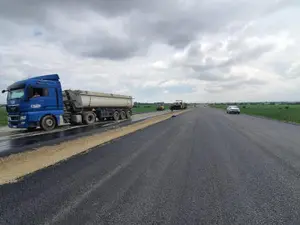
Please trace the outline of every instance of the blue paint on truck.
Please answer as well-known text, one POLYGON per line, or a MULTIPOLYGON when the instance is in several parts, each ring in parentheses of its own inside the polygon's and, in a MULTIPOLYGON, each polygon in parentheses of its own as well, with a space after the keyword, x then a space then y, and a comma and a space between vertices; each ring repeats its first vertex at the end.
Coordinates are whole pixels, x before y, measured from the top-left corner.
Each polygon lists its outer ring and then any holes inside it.
POLYGON ((40 125, 40 121, 46 116, 51 116, 55 119, 56 125, 60 125, 60 117, 64 112, 63 98, 62 93, 61 84, 59 80, 59 76, 56 74, 52 74, 50 75, 40 76, 16 82, 8 87, 7 90, 8 91, 6 108, 8 115, 8 126, 12 128, 34 128, 40 125))

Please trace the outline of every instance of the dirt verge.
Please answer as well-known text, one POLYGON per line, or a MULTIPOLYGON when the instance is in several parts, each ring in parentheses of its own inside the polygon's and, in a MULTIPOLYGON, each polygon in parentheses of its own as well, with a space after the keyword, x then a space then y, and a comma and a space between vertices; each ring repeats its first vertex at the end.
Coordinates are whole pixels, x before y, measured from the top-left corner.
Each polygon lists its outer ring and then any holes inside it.
POLYGON ((8 156, 9 157, 0 158, 0 185, 6 183, 15 182, 22 177, 26 175, 47 167, 55 164, 61 161, 66 160, 71 157, 78 154, 88 151, 94 147, 102 144, 107 143, 112 140, 134 132, 136 131, 165 120, 169 118, 173 115, 178 115, 182 113, 187 112, 189 110, 182 111, 173 113, 169 113, 153 117, 140 122, 134 124, 100 133, 90 136, 81 138, 74 140, 64 142, 57 145, 51 146, 47 146, 36 149, 29 151, 8 156))

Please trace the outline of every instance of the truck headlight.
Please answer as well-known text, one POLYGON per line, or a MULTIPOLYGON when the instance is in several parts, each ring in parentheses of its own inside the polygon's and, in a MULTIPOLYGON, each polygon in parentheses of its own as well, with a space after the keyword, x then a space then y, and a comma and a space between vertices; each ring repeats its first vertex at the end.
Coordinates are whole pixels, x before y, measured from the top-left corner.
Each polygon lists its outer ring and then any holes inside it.
POLYGON ((26 120, 26 116, 20 116, 20 120, 26 120))

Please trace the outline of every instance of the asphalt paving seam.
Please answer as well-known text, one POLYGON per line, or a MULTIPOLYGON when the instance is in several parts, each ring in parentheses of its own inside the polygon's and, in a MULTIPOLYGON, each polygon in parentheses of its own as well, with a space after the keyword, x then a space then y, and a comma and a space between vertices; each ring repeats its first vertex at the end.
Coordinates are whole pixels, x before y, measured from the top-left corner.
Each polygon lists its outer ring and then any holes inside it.
POLYGON ((53 130, 53 133, 45 133, 35 135, 43 137, 43 139, 38 139, 28 141, 28 138, 31 138, 31 136, 27 136, 19 137, 18 138, 5 141, 0 141, 0 158, 8 156, 12 154, 33 150, 40 147, 52 145, 62 143, 62 142, 76 139, 80 137, 90 136, 92 134, 105 132, 105 131, 117 128, 119 128, 149 119, 158 116, 165 115, 171 112, 168 110, 166 111, 157 113, 153 115, 148 115, 151 113, 140 113, 142 114, 146 114, 147 117, 131 121, 133 120, 125 120, 116 122, 108 123, 103 125, 99 124, 96 124, 97 127, 91 126, 85 126, 83 125, 79 127, 67 129, 62 130, 57 132, 53 130), (76 133, 69 135, 72 130, 82 129, 81 128, 88 129, 81 133, 76 133), (27 142, 23 144, 11 144, 11 141, 13 141, 16 140, 20 143, 27 142), (68 135, 60 136, 61 132, 68 132, 68 135), (51 135, 55 135, 58 136, 54 138, 51 135), (50 135, 50 137, 48 139, 47 137, 50 135))
MULTIPOLYGON (((142 119, 137 121, 132 122, 126 120, 121 122, 115 123, 107 124, 107 126, 101 126, 91 130, 83 133, 65 137, 64 138, 63 140, 59 139, 51 139, 46 141, 34 143, 30 145, 18 147, 11 148, 7 150, 3 151, 4 150, 0 151, 0 158, 2 157, 6 157, 12 154, 16 154, 17 153, 31 151, 37 148, 43 147, 46 146, 50 146, 56 144, 62 143, 62 142, 74 140, 80 137, 84 137, 89 136, 92 134, 98 134, 110 130, 123 127, 125 126, 132 125, 136 123, 141 122, 147 119, 146 117, 146 119, 142 119)), ((1 146, 1 141, 0 143, 0 148, 1 146)))
MULTIPOLYGON (((16 130, 6 127, 10 130, 6 131, 0 132, 0 141, 5 139, 6 138, 14 139, 23 138, 34 136, 47 135, 45 134, 56 133, 63 131, 70 130, 78 128, 87 127, 92 125, 84 125, 84 124, 73 126, 67 124, 63 126, 60 126, 56 129, 51 131, 45 132, 47 131, 38 130, 33 132, 29 132, 24 129, 18 130, 20 131, 16 130), (11 134, 2 136, 1 133, 10 133, 11 131, 11 134)), ((170 110, 166 110, 158 113, 158 111, 148 112, 136 113, 132 115, 133 117, 136 115, 147 115, 144 119, 153 117, 154 116, 162 115, 167 113, 171 111, 170 110)), ((94 124, 92 126, 95 125, 95 126, 103 124, 108 124, 118 123, 126 121, 130 121, 130 119, 128 120, 129 119, 121 121, 122 120, 116 121, 98 121, 94 124)), ((140 119, 139 119, 135 121, 140 121, 140 119)))
MULTIPOLYGON (((33 168, 33 170, 31 173, 35 171, 36 166, 40 166, 47 167, 51 165, 46 166, 42 163, 52 163, 52 160, 56 161, 59 157, 65 157, 64 154, 69 155, 68 158, 72 158, 74 155, 73 156, 68 154, 73 154, 72 151, 66 149, 65 153, 62 151, 58 151, 58 157, 57 159, 53 158, 53 160, 50 156, 50 158, 48 161, 45 157, 45 161, 41 158, 41 160, 38 160, 36 164, 32 164, 33 166, 29 166, 32 165, 30 164, 26 165, 26 161, 27 163, 31 161, 25 160, 24 159, 25 165, 21 164, 20 165, 21 168, 23 166, 25 170, 29 169, 30 172, 33 168)), ((88 145, 88 142, 85 143, 89 146, 83 147, 79 148, 79 149, 74 146, 77 149, 73 151, 81 151, 77 153, 76 154, 84 152, 88 152, 94 148, 94 147, 101 146, 119 138, 115 138, 110 141, 106 141, 100 144, 100 143, 96 141, 96 143, 88 145)), ((172 118, 169 113, 169 115, 161 115, 162 117, 157 118, 152 121, 151 119, 148 123, 146 118, 146 127, 141 124, 142 128, 143 129, 166 120, 168 120, 172 118)), ((15 174, 18 176, 22 175, 22 179, 26 174, 22 174, 24 170, 19 168, 15 170, 15 174)), ((60 148, 55 145, 56 146, 49 147, 53 149, 51 150, 48 149, 49 153, 53 151, 57 151, 57 148, 60 148)), ((6 171, 1 173, 5 173, 10 170, 10 167, 6 167, 4 163, 4 171, 6 171)), ((188 111, 184 111, 179 113, 178 115, 188 113, 188 111)), ((108 138, 114 138, 113 137, 114 135, 111 137, 110 134, 106 134, 108 138)), ((37 153, 37 157, 42 157, 41 153, 37 153)), ((14 176, 13 173, 7 173, 11 175, 9 176, 14 176)), ((132 133, 136 132, 135 128, 132 129, 134 129, 132 133)), ((16 160, 12 155, 12 160, 16 160)), ((35 154, 33 150, 32 152, 33 156, 35 154)), ((137 121, 133 123, 137 123, 141 121, 137 121)), ((129 125, 127 129, 131 129, 129 125)), ((47 151, 46 153, 43 154, 47 154, 47 151)), ((137 129, 140 130, 140 128, 137 129)), ((124 135, 127 136, 127 134, 124 135)), ((93 141, 92 138, 91 141, 93 141)), ((6 177, 5 174, 4 177, 6 177)), ((131 125, 133 124, 128 124, 131 125)), ((8 178, 3 178, 6 179, 8 178)), ((11 178, 14 179, 16 178, 11 178)))
MULTIPOLYGON (((120 171, 128 166, 134 160, 145 151, 146 151, 148 146, 152 144, 151 140, 148 143, 144 144, 142 148, 135 152, 119 165, 112 171, 107 174, 100 180, 94 184, 80 196, 63 208, 63 210, 59 212, 49 221, 47 221, 43 224, 48 225, 57 222, 67 215, 68 214, 81 203, 87 198, 88 198, 90 194, 99 188, 114 176, 120 172, 120 171)), ((95 148, 99 148, 99 146, 96 146, 92 148, 94 149, 95 148)), ((166 130, 163 132, 165 133, 168 131, 166 130)))

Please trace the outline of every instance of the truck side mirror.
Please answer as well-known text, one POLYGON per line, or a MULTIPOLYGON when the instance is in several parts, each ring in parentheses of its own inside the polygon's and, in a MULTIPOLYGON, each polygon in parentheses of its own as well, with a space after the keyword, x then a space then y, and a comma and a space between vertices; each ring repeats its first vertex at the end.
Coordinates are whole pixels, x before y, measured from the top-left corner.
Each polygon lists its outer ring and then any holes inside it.
POLYGON ((2 90, 2 93, 4 93, 8 90, 2 90))

